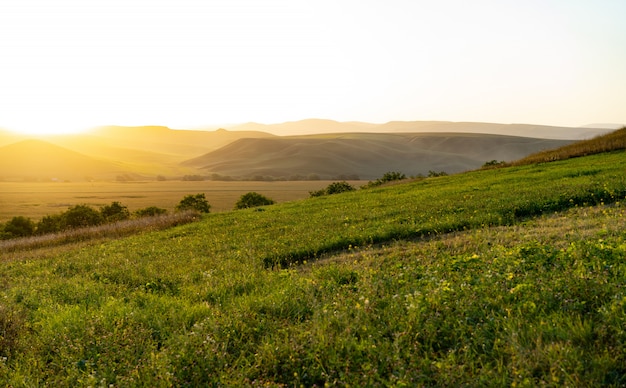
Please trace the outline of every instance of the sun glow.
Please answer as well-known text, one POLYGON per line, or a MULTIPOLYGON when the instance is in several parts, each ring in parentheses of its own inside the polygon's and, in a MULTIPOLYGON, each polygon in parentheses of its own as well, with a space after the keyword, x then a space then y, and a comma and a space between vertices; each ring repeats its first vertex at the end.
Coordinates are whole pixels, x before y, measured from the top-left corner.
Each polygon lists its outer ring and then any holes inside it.
POLYGON ((41 122, 41 123, 10 125, 6 126, 6 129, 11 132, 29 136, 45 136, 62 135, 82 133, 88 130, 89 128, 69 125, 56 125, 49 123, 41 122))
POLYGON ((396 0, 391 2, 260 0, 165 0, 155 1, 3 0, 0 4, 0 29, 2 56, 0 67, 0 127, 32 136, 73 133, 101 125, 163 125, 179 129, 223 123, 261 122, 269 124, 310 118, 378 122, 409 120, 482 121, 504 123, 529 123, 576 126, 597 122, 624 122, 622 91, 626 88, 624 73, 626 38, 621 17, 626 11, 626 2, 590 2, 574 6, 565 1, 555 1, 549 8, 530 2, 486 2, 470 6, 462 0, 431 2, 396 0))

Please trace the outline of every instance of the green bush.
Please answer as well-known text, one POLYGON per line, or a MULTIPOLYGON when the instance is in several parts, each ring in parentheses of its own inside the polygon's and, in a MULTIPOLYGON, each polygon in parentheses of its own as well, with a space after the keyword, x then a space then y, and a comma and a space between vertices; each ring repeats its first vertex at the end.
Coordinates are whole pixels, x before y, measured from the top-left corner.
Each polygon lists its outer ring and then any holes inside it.
POLYGON ((407 178, 405 174, 398 172, 387 172, 380 178, 379 178, 375 181, 370 181, 367 185, 363 186, 363 188, 367 188, 372 187, 379 186, 385 183, 393 181, 403 180, 407 178))
POLYGON ((211 207, 206 198, 204 193, 200 193, 198 194, 185 196, 176 207, 176 211, 195 210, 202 213, 209 213, 211 207))
POLYGON ((20 216, 16 216, 6 223, 4 227, 4 232, 5 238, 13 238, 30 236, 34 234, 35 230, 35 223, 30 219, 26 217, 20 216))
POLYGON ((160 215, 164 214, 168 211, 165 209, 154 206, 150 206, 142 209, 137 210, 134 214, 138 217, 148 217, 160 215))
POLYGON ((47 234, 60 232, 63 228, 64 222, 62 213, 58 215, 47 215, 42 218, 37 224, 36 231, 37 234, 47 234))
POLYGON ((344 192, 353 191, 355 190, 355 187, 348 183, 344 181, 340 181, 342 182, 334 182, 329 185, 326 189, 326 193, 330 195, 331 194, 335 194, 344 192))
POLYGON ((63 214, 63 229, 69 229, 93 226, 99 225, 103 223, 103 218, 101 213, 87 205, 77 205, 70 208, 63 214))
POLYGON ((130 218, 130 213, 127 207, 119 202, 115 201, 110 204, 111 205, 106 205, 101 208, 100 211, 104 221, 107 222, 113 222, 125 220, 130 218))
POLYGON ((235 209, 241 209, 262 206, 275 204, 273 200, 255 192, 250 192, 241 196, 235 205, 235 209))
POLYGON ((334 182, 329 185, 324 189, 319 190, 315 191, 310 191, 309 193, 311 197, 317 197, 327 195, 336 194, 344 192, 353 191, 357 189, 346 181, 342 181, 340 182, 334 182))
POLYGON ((431 170, 430 170, 428 174, 428 177, 437 177, 446 176, 449 174, 444 171, 438 172, 431 170))

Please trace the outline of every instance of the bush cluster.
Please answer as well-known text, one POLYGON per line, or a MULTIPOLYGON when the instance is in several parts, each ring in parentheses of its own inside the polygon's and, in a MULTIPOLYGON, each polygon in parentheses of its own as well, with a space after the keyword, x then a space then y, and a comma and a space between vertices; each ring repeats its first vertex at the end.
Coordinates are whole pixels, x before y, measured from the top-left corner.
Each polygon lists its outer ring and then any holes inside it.
POLYGON ((363 188, 367 188, 379 186, 389 182, 403 180, 407 178, 405 174, 403 173, 392 171, 394 172, 387 172, 380 178, 379 178, 375 181, 371 181, 367 184, 362 187, 363 188))
POLYGON ((329 185, 325 188, 320 190, 314 191, 309 192, 311 197, 317 197, 327 195, 336 194, 344 192, 353 191, 357 189, 346 181, 342 181, 340 182, 334 182, 329 185))
MULTIPOLYGON (((167 213, 166 209, 153 206, 137 210, 132 215, 127 206, 115 201, 98 209, 82 203, 71 207, 63 213, 44 216, 38 223, 24 216, 15 216, 5 224, 0 226, 0 239, 9 239, 62 232, 70 230, 90 227, 127 220, 133 217, 137 218, 158 216, 167 213)), ((195 210, 201 213, 209 213, 210 206, 204 194, 186 195, 176 207, 177 211, 195 210)))
POLYGON ((273 200, 255 192, 250 192, 245 194, 239 199, 235 205, 235 209, 242 209, 262 206, 271 205, 275 203, 273 200))

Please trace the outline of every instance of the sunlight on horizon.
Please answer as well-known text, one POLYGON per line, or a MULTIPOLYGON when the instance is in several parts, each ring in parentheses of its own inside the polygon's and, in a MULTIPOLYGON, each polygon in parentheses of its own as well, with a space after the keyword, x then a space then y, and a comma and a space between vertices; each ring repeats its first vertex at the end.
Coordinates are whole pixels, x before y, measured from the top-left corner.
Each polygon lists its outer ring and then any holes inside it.
POLYGON ((3 57, 0 67, 0 128, 31 135, 74 133, 105 125, 161 125, 173 128, 199 128, 218 124, 253 122, 271 124, 315 118, 343 121, 381 122, 426 120, 540 124, 572 127, 602 122, 625 123, 623 93, 626 88, 626 36, 621 18, 626 12, 626 2, 576 2, 556 0, 547 5, 529 2, 491 2, 391 0, 387 2, 274 0, 156 1, 3 0, 0 4, 0 32, 3 57))

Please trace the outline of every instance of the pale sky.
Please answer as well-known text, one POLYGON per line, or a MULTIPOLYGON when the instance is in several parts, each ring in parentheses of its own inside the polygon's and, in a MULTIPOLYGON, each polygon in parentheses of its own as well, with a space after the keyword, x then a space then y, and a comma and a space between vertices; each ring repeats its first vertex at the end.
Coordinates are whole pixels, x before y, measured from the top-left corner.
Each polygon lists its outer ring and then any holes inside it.
POLYGON ((444 120, 577 126, 593 123, 626 123, 626 1, 618 0, 242 0, 0 0, 0 127, 23 132, 70 131, 102 125, 165 125, 176 129, 253 121, 267 124, 311 118, 381 123, 393 120, 444 120))

